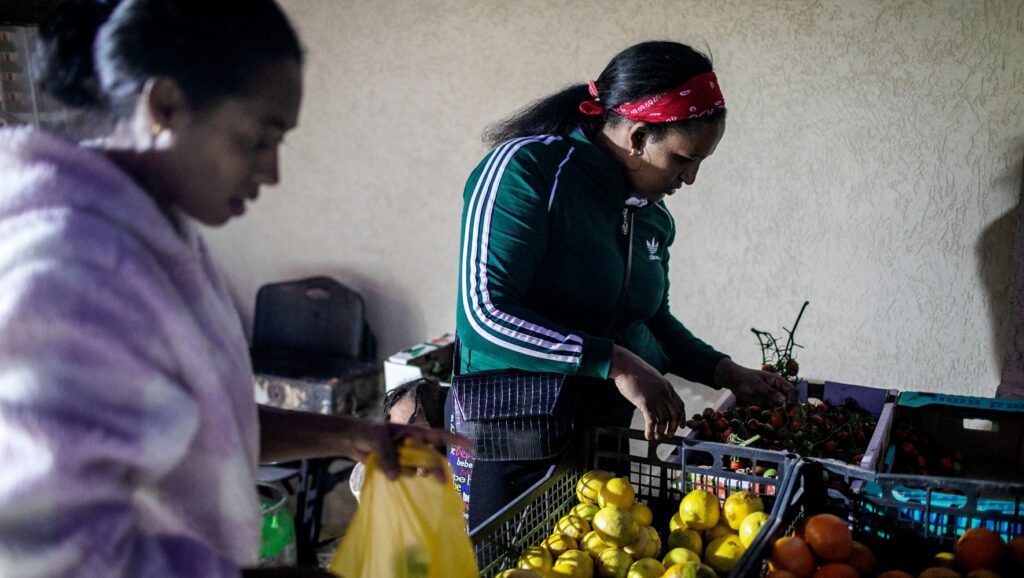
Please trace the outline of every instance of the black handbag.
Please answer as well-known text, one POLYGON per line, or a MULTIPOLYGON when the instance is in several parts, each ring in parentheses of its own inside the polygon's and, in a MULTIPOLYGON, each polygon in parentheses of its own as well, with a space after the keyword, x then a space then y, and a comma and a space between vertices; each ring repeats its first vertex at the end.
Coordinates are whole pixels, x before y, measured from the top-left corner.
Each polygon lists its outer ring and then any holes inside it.
MULTIPOLYGON (((475 440, 476 448, 472 453, 478 459, 490 461, 520 461, 546 459, 558 455, 571 444, 575 426, 575 415, 580 393, 577 380, 564 374, 532 372, 514 369, 479 372, 461 375, 457 374, 460 363, 460 343, 456 340, 454 365, 456 373, 452 378, 453 430, 475 440)), ((632 214, 629 225, 630 234, 626 246, 626 261, 624 282, 614 310, 604 332, 605 337, 612 334, 628 294, 632 256, 632 214)))

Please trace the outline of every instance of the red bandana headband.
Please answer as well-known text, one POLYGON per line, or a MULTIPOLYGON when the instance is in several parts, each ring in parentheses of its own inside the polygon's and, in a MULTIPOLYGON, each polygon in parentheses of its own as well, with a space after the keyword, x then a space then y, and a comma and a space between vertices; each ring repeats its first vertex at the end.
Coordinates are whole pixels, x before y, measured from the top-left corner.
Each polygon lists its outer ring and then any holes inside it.
MULTIPOLYGON (((653 95, 638 101, 624 103, 611 110, 631 120, 658 123, 664 123, 701 117, 725 109, 723 97, 716 76, 713 72, 708 72, 693 77, 671 90, 653 95)), ((593 99, 584 101, 579 105, 579 110, 587 115, 600 115, 605 113, 605 108, 601 105, 595 83, 591 80, 589 84, 589 91, 593 99)))

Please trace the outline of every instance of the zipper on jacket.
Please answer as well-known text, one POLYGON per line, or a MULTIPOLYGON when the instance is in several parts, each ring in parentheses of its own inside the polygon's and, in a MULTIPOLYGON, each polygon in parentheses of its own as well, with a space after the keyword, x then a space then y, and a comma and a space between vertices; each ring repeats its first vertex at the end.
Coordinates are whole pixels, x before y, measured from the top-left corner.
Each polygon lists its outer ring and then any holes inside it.
POLYGON ((604 337, 613 337, 612 333, 616 327, 618 319, 628 299, 628 294, 631 278, 631 269, 633 249, 633 233, 632 235, 634 212, 629 207, 623 208, 623 222, 621 228, 623 235, 627 236, 625 262, 625 267, 623 284, 611 318, 604 332, 604 337))

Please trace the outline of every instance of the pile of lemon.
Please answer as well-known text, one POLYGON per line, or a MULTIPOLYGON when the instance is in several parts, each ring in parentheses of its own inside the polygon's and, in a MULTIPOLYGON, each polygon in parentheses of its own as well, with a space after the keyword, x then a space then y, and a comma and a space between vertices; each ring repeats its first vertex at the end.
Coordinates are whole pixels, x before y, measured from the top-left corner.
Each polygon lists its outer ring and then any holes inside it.
POLYGON ((748 492, 733 493, 720 507, 718 498, 707 491, 694 490, 680 502, 679 511, 672 517, 664 550, 661 537, 651 525, 653 516, 649 506, 635 501, 635 491, 628 479, 603 470, 591 470, 581 476, 576 485, 577 505, 556 523, 551 534, 540 544, 526 550, 518 560, 518 568, 506 570, 496 578, 717 578, 716 571, 726 573, 731 570, 768 518, 760 498, 748 492))

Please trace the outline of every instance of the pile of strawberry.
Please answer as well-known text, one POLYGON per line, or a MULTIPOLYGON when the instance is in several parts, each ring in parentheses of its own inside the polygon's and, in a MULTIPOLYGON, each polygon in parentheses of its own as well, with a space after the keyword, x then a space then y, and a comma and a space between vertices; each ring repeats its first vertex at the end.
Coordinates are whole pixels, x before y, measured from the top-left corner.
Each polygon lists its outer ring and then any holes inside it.
POLYGON ((790 403, 774 408, 763 408, 754 405, 734 407, 718 411, 707 408, 700 414, 695 414, 685 424, 696 432, 698 439, 709 441, 780 451, 790 451, 805 457, 832 458, 859 465, 877 423, 877 418, 865 410, 855 400, 847 399, 842 405, 834 405, 817 401, 810 403, 790 403))

